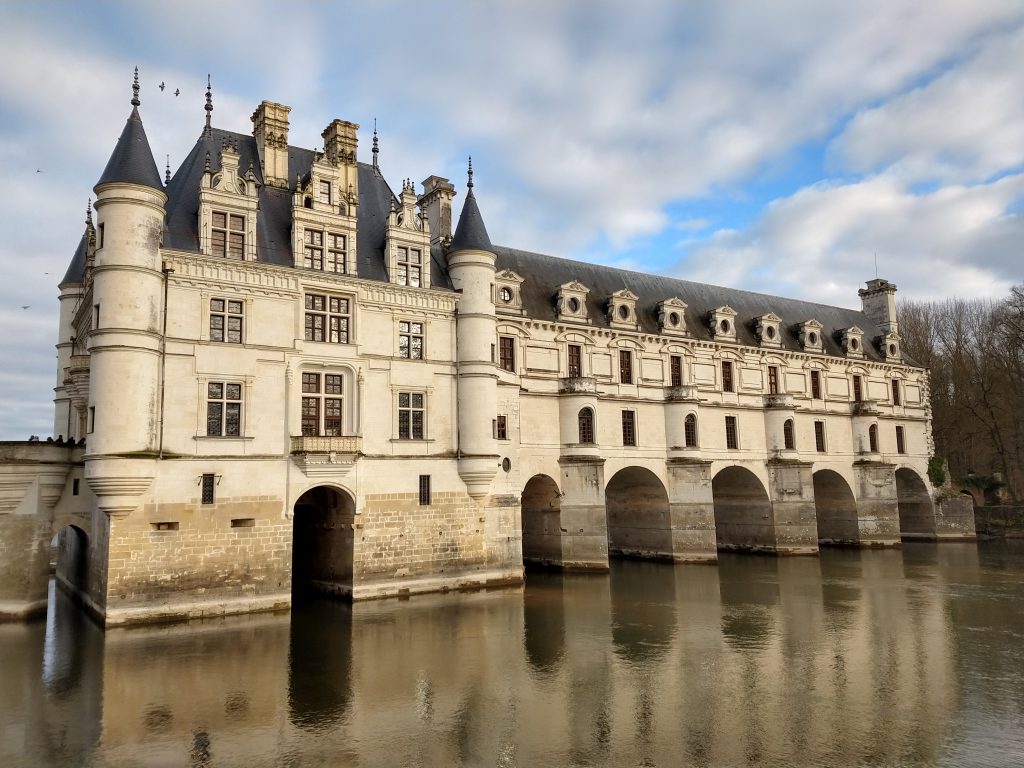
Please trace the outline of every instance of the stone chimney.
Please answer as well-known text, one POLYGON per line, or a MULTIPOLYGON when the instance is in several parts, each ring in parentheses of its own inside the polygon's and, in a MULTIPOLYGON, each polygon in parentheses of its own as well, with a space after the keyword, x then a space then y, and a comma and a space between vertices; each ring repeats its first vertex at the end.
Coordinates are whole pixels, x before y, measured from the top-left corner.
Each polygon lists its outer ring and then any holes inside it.
POLYGON ((252 115, 252 119, 259 156, 262 166, 265 185, 285 188, 289 188, 288 159, 288 132, 290 107, 264 100, 252 115))
POLYGON ((324 140, 324 151, 327 159, 333 166, 348 165, 354 165, 357 160, 357 131, 359 126, 351 122, 334 119, 321 134, 324 140))
POLYGON ((862 308, 865 315, 870 319, 886 334, 890 332, 898 334, 898 326, 895 301, 896 286, 884 279, 877 278, 866 282, 867 289, 860 289, 858 293, 862 301, 862 308))
POLYGON ((432 245, 441 242, 450 242, 452 238, 452 200, 456 193, 455 189, 448 179, 432 175, 423 181, 424 194, 419 198, 418 203, 426 217, 429 224, 432 245))

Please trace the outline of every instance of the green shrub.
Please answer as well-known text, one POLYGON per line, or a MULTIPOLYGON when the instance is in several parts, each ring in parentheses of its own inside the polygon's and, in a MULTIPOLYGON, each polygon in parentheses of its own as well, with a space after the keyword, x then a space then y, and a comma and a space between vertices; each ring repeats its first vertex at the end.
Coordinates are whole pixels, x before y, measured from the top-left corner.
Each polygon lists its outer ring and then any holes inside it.
POLYGON ((945 483, 946 479, 944 460, 938 456, 934 456, 929 459, 927 470, 929 478, 933 486, 940 487, 945 483))

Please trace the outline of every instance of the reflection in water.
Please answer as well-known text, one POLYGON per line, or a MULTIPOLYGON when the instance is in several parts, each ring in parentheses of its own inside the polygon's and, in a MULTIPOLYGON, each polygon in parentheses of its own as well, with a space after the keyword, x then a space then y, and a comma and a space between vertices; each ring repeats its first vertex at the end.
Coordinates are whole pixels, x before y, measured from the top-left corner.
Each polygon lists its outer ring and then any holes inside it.
POLYGON ((993 544, 909 544, 901 551, 828 550, 816 558, 780 559, 724 554, 718 567, 615 562, 609 576, 531 574, 525 588, 349 605, 322 599, 296 605, 292 615, 256 616, 102 633, 56 595, 48 624, 0 625, 3 694, 0 698, 0 764, 117 766, 440 765, 562 766, 567 765, 1009 765, 1024 754, 1024 664, 1024 542, 993 544))

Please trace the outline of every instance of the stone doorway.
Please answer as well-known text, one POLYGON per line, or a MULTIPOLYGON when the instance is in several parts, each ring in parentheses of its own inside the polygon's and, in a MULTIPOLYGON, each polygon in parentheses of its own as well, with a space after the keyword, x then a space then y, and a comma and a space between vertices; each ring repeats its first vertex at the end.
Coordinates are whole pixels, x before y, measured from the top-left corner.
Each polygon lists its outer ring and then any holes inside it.
POLYGON ((61 528, 51 540, 51 562, 56 586, 69 594, 77 601, 81 602, 88 593, 89 545, 87 533, 77 526, 69 524, 61 528))
POLYGON ((773 511, 769 497, 761 480, 748 469, 733 465, 720 471, 712 480, 712 486, 716 539, 718 549, 775 552, 776 540, 773 511))
POLYGON ((318 486, 307 491, 297 500, 294 508, 292 554, 292 598, 311 592, 316 592, 351 598, 353 585, 354 563, 354 525, 355 503, 351 496, 345 492, 328 486, 318 486))
POLYGON ((856 500, 850 487, 844 478, 835 471, 824 469, 813 473, 813 483, 819 544, 838 546, 857 546, 860 540, 856 500))
POLYGON ((555 481, 547 475, 539 474, 530 478, 523 491, 521 501, 522 549, 524 565, 532 565, 548 567, 560 567, 562 563, 561 494, 555 481))
POLYGON ((650 470, 640 467, 627 467, 616 473, 609 482, 605 491, 606 503, 609 556, 632 557, 651 559, 672 559, 672 534, 668 495, 660 479, 650 470))

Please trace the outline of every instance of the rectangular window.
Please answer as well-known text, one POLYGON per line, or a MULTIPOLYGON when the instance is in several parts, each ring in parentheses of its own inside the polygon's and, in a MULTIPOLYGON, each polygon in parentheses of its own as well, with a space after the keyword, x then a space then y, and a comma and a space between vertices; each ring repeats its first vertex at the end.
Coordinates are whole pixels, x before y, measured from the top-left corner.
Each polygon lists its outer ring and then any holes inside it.
POLYGON ((93 328, 97 329, 99 328, 100 314, 100 304, 95 304, 93 308, 93 328))
POLYGON ((892 393, 892 404, 895 406, 901 405, 901 400, 900 383, 898 379, 893 379, 891 383, 892 393))
POLYGON ((177 531, 180 527, 180 523, 177 521, 165 521, 159 522, 151 523, 152 529, 156 531, 177 531))
POLYGON ((331 199, 331 184, 327 181, 319 181, 319 200, 330 205, 331 199))
POLYGON ((826 452, 825 421, 815 421, 814 426, 816 450, 822 453, 826 452))
POLYGON ((737 418, 734 416, 725 416, 726 447, 729 449, 739 449, 738 441, 737 418))
POLYGON ((398 396, 398 407, 399 439, 424 439, 425 406, 423 394, 414 392, 400 392, 398 396))
POLYGON ((779 390, 778 383, 779 378, 778 375, 778 368, 775 366, 769 366, 767 370, 768 372, 768 394, 778 394, 779 390))
POLYGON ((637 446, 636 425, 636 415, 635 411, 629 410, 622 410, 622 438, 624 446, 637 446))
POLYGON ((670 386, 677 387, 682 386, 682 357, 679 355, 670 355, 670 386))
POLYGON ((431 502, 431 475, 419 475, 419 505, 429 505, 431 502))
POLYGON ((567 348, 567 374, 569 378, 577 378, 582 376, 582 346, 574 344, 569 344, 567 348))
POLYGON ((339 374, 326 374, 302 372, 301 428, 303 436, 341 436, 343 425, 342 421, 343 407, 343 377, 339 374))
POLYGON ((207 436, 241 436, 241 427, 242 385, 238 383, 224 382, 207 382, 207 436))
POLYGON ((503 370, 511 372, 515 372, 515 338, 506 336, 499 336, 498 342, 499 367, 503 370))
POLYGON ((303 266, 307 268, 322 270, 324 265, 323 256, 324 232, 317 230, 305 229, 304 236, 303 266))
POLYGON ((628 350, 620 350, 619 354, 620 372, 620 382, 626 384, 633 384, 633 378, 632 353, 628 350))
POLYGON ((100 223, 98 227, 97 250, 103 247, 105 240, 105 223, 100 223))
POLYGON ((500 440, 508 440, 507 425, 507 415, 498 415, 494 423, 494 438, 500 440))
POLYGON ((79 495, 80 489, 80 479, 73 479, 72 495, 76 496, 79 495))
POLYGON ((722 384, 723 392, 734 392, 733 367, 731 360, 722 361, 721 367, 722 369, 722 384))
POLYGON ((96 407, 89 407, 88 412, 88 432, 90 433, 94 432, 95 428, 96 420, 96 407))
POLYGON ((903 454, 906 453, 905 437, 904 426, 895 426, 896 434, 897 453, 903 454))
POLYGON ((422 267, 422 253, 420 249, 398 246, 397 251, 397 266, 396 282, 401 285, 407 285, 415 287, 421 287, 422 267))
POLYGON ((423 359, 424 351, 423 322, 399 321, 399 357, 406 359, 423 359))
POLYGON ((346 235, 331 233, 327 233, 327 251, 326 260, 324 266, 325 271, 343 274, 347 272, 347 240, 346 235))
POLYGON ((349 344, 350 332, 350 299, 316 294, 305 294, 305 320, 304 324, 305 340, 312 341, 349 344))
POLYGON ((853 396, 854 402, 862 402, 863 391, 862 384, 862 380, 860 375, 853 375, 853 396))
POLYGON ((238 300, 229 300, 220 298, 210 299, 210 340, 215 342, 242 343, 243 329, 243 302, 238 300))
POLYGON ((203 474, 201 480, 201 503, 204 505, 209 505, 214 503, 216 476, 213 474, 203 474))
POLYGON ((817 370, 810 370, 811 396, 814 399, 821 399, 821 385, 820 372, 817 370))
POLYGON ((214 211, 212 215, 211 244, 211 251, 212 255, 236 259, 244 259, 245 245, 245 217, 240 215, 214 211))

